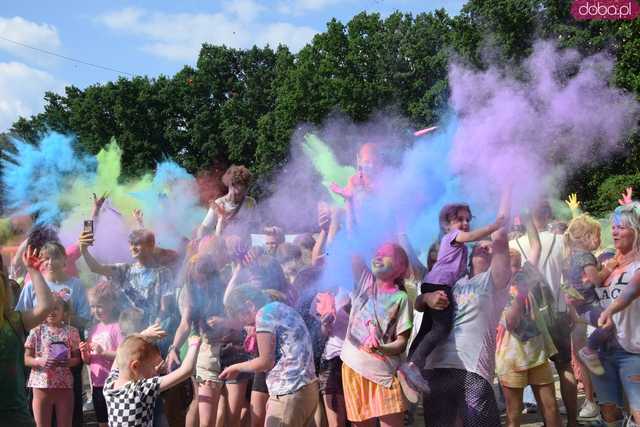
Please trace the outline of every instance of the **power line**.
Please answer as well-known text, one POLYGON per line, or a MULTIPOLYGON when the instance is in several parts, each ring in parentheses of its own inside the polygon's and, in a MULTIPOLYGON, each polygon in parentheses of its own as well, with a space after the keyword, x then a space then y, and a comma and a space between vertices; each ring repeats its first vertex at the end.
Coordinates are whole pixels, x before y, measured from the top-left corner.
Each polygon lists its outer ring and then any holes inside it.
POLYGON ((126 75, 132 77, 134 76, 134 74, 124 71, 101 65, 88 62, 70 57, 46 50, 32 46, 13 40, 0 36, 0 39, 14 44, 34 50, 43 53, 60 58, 70 61, 100 69, 126 75))

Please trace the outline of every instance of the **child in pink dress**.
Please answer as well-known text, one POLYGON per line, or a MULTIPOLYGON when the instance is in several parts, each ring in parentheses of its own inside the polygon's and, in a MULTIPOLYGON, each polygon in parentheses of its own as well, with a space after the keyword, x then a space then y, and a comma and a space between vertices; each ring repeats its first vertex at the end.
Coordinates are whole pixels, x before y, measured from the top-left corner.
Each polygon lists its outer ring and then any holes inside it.
POLYGON ((49 314, 44 323, 32 329, 25 343, 25 365, 32 368, 27 385, 33 389, 33 411, 37 427, 50 427, 52 420, 52 413, 55 407, 57 423, 58 427, 70 427, 72 423, 72 417, 74 404, 73 389, 73 378, 70 368, 79 365, 81 361, 79 351, 80 336, 77 329, 66 323, 70 313, 70 304, 56 294, 54 310, 49 314))
POLYGON ((112 367, 118 347, 124 339, 118 322, 119 314, 116 307, 117 293, 113 286, 107 282, 101 282, 95 287, 89 290, 89 299, 92 315, 96 322, 90 329, 88 341, 80 344, 82 359, 84 363, 89 365, 92 390, 92 399, 97 420, 99 427, 106 427, 108 422, 107 407, 103 392, 103 387, 112 367))

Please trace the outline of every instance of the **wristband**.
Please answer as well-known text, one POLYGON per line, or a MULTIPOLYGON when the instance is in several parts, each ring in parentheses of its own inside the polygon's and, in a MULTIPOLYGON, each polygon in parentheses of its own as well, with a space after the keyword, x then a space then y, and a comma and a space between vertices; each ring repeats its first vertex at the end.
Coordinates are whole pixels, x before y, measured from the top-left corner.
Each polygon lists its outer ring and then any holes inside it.
POLYGON ((190 342, 189 347, 199 347, 201 342, 199 341, 191 343, 190 342))

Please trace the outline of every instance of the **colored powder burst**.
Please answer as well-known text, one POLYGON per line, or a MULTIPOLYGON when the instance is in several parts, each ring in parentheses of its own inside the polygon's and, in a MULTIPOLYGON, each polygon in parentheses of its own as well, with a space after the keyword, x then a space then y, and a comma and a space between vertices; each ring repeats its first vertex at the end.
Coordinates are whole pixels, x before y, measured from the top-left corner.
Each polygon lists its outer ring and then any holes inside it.
POLYGON ((10 238, 12 237, 12 229, 11 222, 10 218, 0 218, 0 243, 3 244, 10 238))
POLYGON ((303 151, 311 161, 315 169, 322 176, 322 184, 328 191, 331 196, 333 201, 340 206, 344 205, 344 198, 329 190, 331 183, 335 183, 342 187, 346 186, 350 178, 356 171, 354 167, 339 164, 333 152, 329 146, 319 138, 313 134, 306 134, 304 138, 306 140, 302 144, 303 151))
POLYGON ((205 209, 201 207, 195 178, 184 169, 172 161, 164 161, 158 165, 155 175, 149 188, 143 191, 138 191, 131 193, 141 204, 145 219, 145 225, 156 232, 157 241, 160 246, 170 248, 178 248, 183 239, 191 237, 194 231, 206 213, 205 209))
MULTIPOLYGON (((358 220, 356 231, 350 235, 344 228, 338 233, 331 247, 327 249, 328 254, 320 285, 321 289, 349 288, 352 282, 351 271, 351 256, 355 254, 360 255, 368 265, 376 248, 384 242, 396 240, 398 232, 405 232, 411 237, 413 246, 418 253, 426 252, 431 243, 439 236, 439 211, 443 204, 455 201, 475 201, 473 195, 463 194, 459 184, 459 178, 452 173, 448 161, 457 127, 457 120, 453 117, 447 117, 438 131, 419 139, 410 149, 405 152, 399 167, 389 167, 376 179, 380 183, 376 192, 364 201, 358 220)), ((492 200, 493 204, 483 206, 478 212, 484 215, 495 213, 498 201, 492 200)), ((484 217, 478 221, 484 225, 484 217)))
POLYGON ((74 138, 53 132, 48 134, 39 141, 38 145, 34 145, 15 139, 11 140, 17 152, 4 152, 10 160, 2 160, 3 170, 2 180, 5 190, 5 200, 7 208, 14 213, 37 215, 36 223, 40 225, 48 225, 57 224, 64 218, 65 210, 70 209, 73 205, 62 203, 62 195, 68 192, 72 185, 74 178, 87 176, 95 165, 95 160, 87 157, 76 156, 73 149, 74 138))

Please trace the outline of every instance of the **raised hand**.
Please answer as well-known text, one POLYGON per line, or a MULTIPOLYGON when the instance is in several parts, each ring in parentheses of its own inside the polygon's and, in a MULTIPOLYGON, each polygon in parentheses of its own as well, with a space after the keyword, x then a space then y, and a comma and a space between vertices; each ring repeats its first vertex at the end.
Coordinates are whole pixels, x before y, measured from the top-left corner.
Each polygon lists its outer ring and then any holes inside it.
POLYGON ((329 228, 331 220, 331 213, 327 205, 323 203, 318 205, 318 225, 321 230, 326 230, 329 228))
POLYGON ((153 341, 161 339, 167 336, 167 334, 162 328, 158 321, 139 333, 144 337, 153 341))
POLYGON ((84 248, 92 246, 94 243, 94 236, 93 232, 88 231, 86 232, 82 232, 82 233, 79 238, 78 243, 81 249, 84 248))
POLYGON ((622 199, 619 199, 618 201, 620 205, 624 206, 632 203, 632 196, 633 192, 632 187, 627 187, 625 193, 622 193, 622 199))
POLYGON ((38 270, 42 262, 39 256, 38 251, 30 246, 29 245, 22 255, 22 259, 23 263, 27 269, 31 269, 38 270))
POLYGON ((144 219, 142 210, 137 208, 133 210, 132 214, 137 224, 141 227, 143 227, 144 222, 143 219, 144 219))
POLYGON ((580 202, 578 201, 577 194, 575 193, 571 193, 565 201, 565 204, 569 207, 571 211, 575 211, 579 209, 580 207, 580 202))
POLYGON ((99 197, 97 197, 96 193, 92 193, 93 201, 93 210, 92 217, 95 217, 100 211, 109 194, 110 193, 106 192, 99 197))

